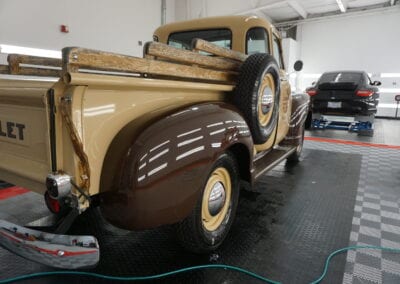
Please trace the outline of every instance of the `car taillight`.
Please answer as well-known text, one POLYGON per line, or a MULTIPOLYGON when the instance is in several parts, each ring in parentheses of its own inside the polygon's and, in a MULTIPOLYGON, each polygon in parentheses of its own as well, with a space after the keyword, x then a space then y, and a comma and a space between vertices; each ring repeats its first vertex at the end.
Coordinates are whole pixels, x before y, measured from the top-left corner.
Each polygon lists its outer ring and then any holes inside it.
POLYGON ((374 92, 370 90, 358 90, 356 93, 357 96, 362 97, 367 97, 371 96, 374 92))
POLYGON ((313 89, 311 89, 307 91, 307 94, 310 96, 315 96, 317 94, 317 90, 313 89))

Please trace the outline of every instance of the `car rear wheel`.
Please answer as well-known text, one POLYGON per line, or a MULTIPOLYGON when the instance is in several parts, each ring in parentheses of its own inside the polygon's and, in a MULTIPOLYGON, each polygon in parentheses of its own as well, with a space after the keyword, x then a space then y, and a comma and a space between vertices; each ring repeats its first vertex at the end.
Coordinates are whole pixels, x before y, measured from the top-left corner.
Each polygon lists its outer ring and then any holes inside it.
POLYGON ((189 216, 181 222, 177 224, 177 235, 179 240, 183 247, 190 251, 197 253, 204 253, 212 251, 219 247, 225 238, 233 222, 238 202, 239 194, 239 174, 236 161, 230 153, 223 153, 215 163, 206 181, 201 194, 195 207, 190 216, 189 216))

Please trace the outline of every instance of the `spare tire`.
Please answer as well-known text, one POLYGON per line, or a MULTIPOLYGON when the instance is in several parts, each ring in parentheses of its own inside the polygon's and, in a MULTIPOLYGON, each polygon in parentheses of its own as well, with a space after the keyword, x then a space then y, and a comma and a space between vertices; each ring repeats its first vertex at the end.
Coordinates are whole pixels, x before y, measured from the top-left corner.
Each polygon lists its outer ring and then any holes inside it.
POLYGON ((249 56, 241 66, 237 85, 233 95, 235 105, 240 109, 250 129, 255 144, 262 144, 266 142, 273 132, 278 121, 279 109, 280 87, 279 68, 277 62, 271 55, 263 53, 258 53, 249 56))

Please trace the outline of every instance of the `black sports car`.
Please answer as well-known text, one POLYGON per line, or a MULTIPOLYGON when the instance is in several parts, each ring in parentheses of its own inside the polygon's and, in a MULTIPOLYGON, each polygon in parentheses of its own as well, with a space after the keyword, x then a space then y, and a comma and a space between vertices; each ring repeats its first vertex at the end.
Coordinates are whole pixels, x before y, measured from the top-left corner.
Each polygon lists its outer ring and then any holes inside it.
POLYGON ((333 71, 333 72, 325 72, 313 86, 306 89, 306 91, 310 97, 310 110, 314 113, 330 115, 355 116, 373 116, 377 111, 377 107, 379 100, 379 90, 376 86, 382 85, 379 81, 372 82, 366 72, 362 71, 333 71))

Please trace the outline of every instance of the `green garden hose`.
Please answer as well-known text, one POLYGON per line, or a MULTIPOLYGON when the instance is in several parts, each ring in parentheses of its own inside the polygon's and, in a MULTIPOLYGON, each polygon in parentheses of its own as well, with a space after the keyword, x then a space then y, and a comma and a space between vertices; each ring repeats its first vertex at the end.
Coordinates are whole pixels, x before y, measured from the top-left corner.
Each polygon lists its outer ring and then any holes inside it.
MULTIPOLYGON (((265 283, 277 284, 281 284, 281 282, 272 280, 250 271, 239 267, 221 264, 211 264, 205 265, 193 266, 172 271, 155 275, 145 276, 124 277, 104 275, 92 272, 74 271, 55 271, 34 273, 6 279, 0 280, 0 284, 13 283, 19 281, 57 275, 65 275, 82 276, 93 277, 101 279, 117 281, 132 281, 155 280, 191 271, 209 269, 219 269, 230 270, 238 272, 259 280, 265 283)), ((391 248, 375 246, 350 246, 335 251, 330 254, 326 260, 323 272, 319 278, 311 282, 310 284, 319 284, 326 276, 331 259, 335 256, 350 250, 365 249, 370 249, 387 251, 396 253, 400 253, 400 249, 391 248)))

